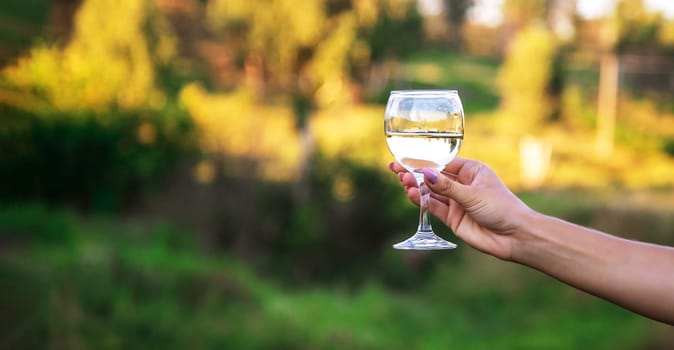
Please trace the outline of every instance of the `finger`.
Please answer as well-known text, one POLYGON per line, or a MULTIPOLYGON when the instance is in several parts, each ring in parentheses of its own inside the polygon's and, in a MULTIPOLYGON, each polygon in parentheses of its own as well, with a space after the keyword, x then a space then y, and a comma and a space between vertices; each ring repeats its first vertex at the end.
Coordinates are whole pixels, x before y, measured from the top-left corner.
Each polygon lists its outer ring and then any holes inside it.
POLYGON ((455 157, 449 164, 445 166, 443 172, 453 173, 454 174, 459 174, 462 168, 466 165, 472 162, 476 162, 474 160, 466 159, 467 158, 455 157))
POLYGON ((406 172, 401 174, 401 182, 402 182, 404 186, 411 187, 418 187, 418 184, 416 178, 411 174, 406 172))
MULTIPOLYGON (((445 214, 449 203, 449 198, 432 192, 430 194, 429 209, 430 211, 432 206, 437 207, 438 209, 443 209, 444 211, 438 211, 438 215, 445 214)), ((414 204, 418 206, 420 202, 419 201, 420 195, 417 187, 406 187, 405 188, 408 199, 414 204)))
POLYGON ((431 191, 430 194, 431 197, 437 200, 442 202, 447 203, 449 202, 449 198, 443 195, 436 193, 435 193, 431 191))
POLYGON ((405 187, 407 197, 412 203, 418 206, 420 205, 420 195, 419 191, 417 187, 405 187))
POLYGON ((445 200, 436 197, 431 193, 431 197, 428 203, 428 208, 429 212, 437 218, 441 220, 445 220, 447 216, 449 209, 449 201, 444 197, 445 200))
POLYGON ((390 162, 388 165, 389 169, 394 172, 398 173, 403 172, 407 172, 407 171, 403 166, 396 162, 390 162))
POLYGON ((454 173, 451 173, 447 171, 443 170, 442 172, 441 170, 441 173, 450 177, 456 180, 458 179, 458 174, 454 173))
POLYGON ((399 163, 395 162, 389 162, 388 167, 392 172, 396 173, 403 185, 408 186, 417 186, 417 183, 413 175, 412 175, 403 167, 399 163))
POLYGON ((456 180, 441 174, 434 170, 429 168, 424 168, 423 170, 425 182, 431 191, 448 197, 455 200, 464 207, 469 206, 475 197, 474 190, 469 186, 460 183, 456 180))

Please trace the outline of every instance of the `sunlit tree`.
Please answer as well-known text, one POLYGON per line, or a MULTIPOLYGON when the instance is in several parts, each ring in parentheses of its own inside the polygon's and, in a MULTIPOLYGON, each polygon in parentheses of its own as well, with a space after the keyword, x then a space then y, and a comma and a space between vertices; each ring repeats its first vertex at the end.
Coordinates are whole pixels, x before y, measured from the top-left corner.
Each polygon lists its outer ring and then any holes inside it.
POLYGON ((104 110, 113 106, 124 108, 159 106, 164 102, 164 94, 156 85, 157 66, 168 62, 174 51, 172 38, 168 27, 158 14, 150 0, 85 0, 77 11, 71 40, 63 47, 56 44, 40 45, 32 49, 28 55, 19 59, 17 63, 6 68, 1 75, 14 92, 15 99, 4 103, 16 102, 23 107, 47 106, 61 110, 104 110))
POLYGON ((373 65, 406 50, 410 53, 418 44, 418 35, 420 31, 420 20, 413 0, 308 0, 300 2, 293 0, 210 0, 207 5, 207 22, 214 36, 222 41, 227 47, 233 63, 243 78, 242 84, 257 97, 267 100, 281 100, 292 105, 300 135, 302 150, 300 165, 300 179, 304 179, 313 153, 313 139, 308 121, 317 110, 338 101, 347 101, 360 98, 359 87, 367 77, 373 65))
POLYGON ((520 130, 526 133, 533 132, 559 115, 559 96, 561 92, 560 52, 561 42, 555 33, 555 11, 560 11, 555 0, 506 0, 503 4, 506 27, 513 31, 513 36, 506 50, 504 63, 500 70, 497 81, 502 99, 501 108, 504 112, 517 118, 520 130))
POLYGON ((553 65, 557 49, 556 39, 550 30, 540 25, 531 25, 518 33, 507 49, 505 61, 498 75, 498 84, 500 93, 502 97, 502 110, 509 115, 509 119, 516 121, 518 129, 527 132, 531 132, 542 126, 549 118, 554 110, 554 103, 548 92, 550 88, 554 72, 553 65))
POLYGON ((210 0, 207 6, 207 21, 216 36, 227 46, 235 64, 245 77, 244 82, 260 96, 289 96, 295 103, 298 116, 298 123, 301 127, 308 111, 327 104, 336 99, 347 99, 352 96, 349 87, 356 83, 367 67, 386 58, 415 48, 420 30, 420 20, 413 0, 307 0, 299 4, 292 0, 210 0))

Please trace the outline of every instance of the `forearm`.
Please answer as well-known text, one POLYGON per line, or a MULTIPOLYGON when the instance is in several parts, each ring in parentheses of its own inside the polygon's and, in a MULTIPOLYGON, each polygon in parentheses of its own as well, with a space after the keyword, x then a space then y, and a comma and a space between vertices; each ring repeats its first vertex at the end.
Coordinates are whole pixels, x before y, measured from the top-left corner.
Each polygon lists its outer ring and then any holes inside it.
POLYGON ((536 214, 529 217, 524 229, 512 236, 515 241, 513 256, 514 261, 537 269, 568 284, 615 303, 645 316, 674 325, 674 248, 661 246, 623 239, 566 222, 552 217, 536 214))

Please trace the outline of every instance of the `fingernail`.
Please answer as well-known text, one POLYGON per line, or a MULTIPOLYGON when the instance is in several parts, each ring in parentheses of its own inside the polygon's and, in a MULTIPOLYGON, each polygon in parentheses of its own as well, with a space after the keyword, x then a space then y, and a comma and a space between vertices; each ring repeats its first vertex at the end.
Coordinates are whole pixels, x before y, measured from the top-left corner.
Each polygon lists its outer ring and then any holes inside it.
POLYGON ((390 170, 394 170, 393 169, 394 162, 390 162, 388 163, 388 167, 390 170))
POLYGON ((423 173, 426 178, 431 184, 435 184, 437 182, 438 178, 438 173, 433 169, 427 168, 423 168, 423 173))

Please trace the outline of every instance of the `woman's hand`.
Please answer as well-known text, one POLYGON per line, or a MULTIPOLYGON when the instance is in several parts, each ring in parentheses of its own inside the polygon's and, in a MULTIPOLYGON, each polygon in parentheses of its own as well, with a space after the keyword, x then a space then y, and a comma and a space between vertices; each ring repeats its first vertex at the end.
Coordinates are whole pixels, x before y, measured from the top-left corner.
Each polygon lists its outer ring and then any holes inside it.
MULTIPOLYGON (((457 158, 440 173, 428 168, 423 169, 425 183, 431 191, 428 210, 453 230, 456 235, 474 248, 497 257, 534 268, 570 285, 610 301, 648 317, 674 325, 674 277, 674 248, 624 239, 535 212, 518 199, 503 183, 492 170, 480 162, 457 158)), ((390 163, 389 168, 398 174, 412 202, 419 204, 419 193, 414 176, 406 171, 400 164, 390 163)))
MULTIPOLYGON (((515 248, 515 237, 527 219, 535 213, 512 193, 489 167, 479 162, 461 158, 456 158, 440 173, 428 168, 423 169, 425 183, 431 191, 431 198, 429 202, 429 211, 447 225, 461 239, 478 250, 505 260, 512 260, 515 248)), ((392 162, 388 166, 393 172, 397 173, 406 190, 408 198, 419 206, 419 193, 414 176, 398 163, 392 162)))

